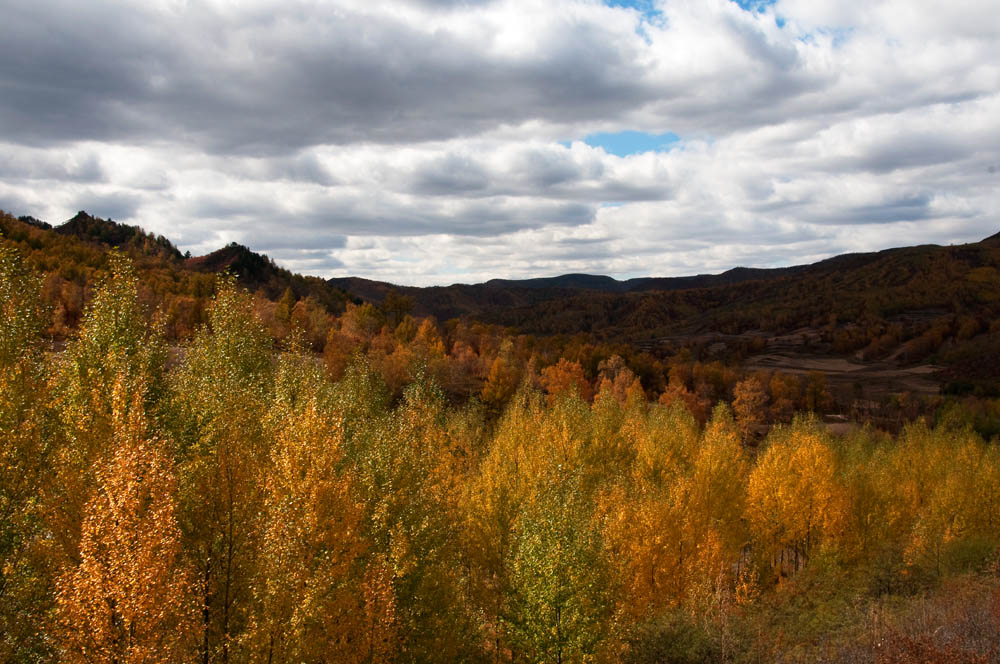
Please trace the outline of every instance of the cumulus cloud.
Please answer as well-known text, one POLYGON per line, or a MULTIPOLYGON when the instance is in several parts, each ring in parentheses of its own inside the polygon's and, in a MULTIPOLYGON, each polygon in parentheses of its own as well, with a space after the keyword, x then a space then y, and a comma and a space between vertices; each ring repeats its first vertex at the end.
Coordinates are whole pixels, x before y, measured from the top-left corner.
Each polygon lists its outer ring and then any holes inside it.
POLYGON ((57 223, 82 208, 164 234, 197 254, 238 240, 294 269, 327 276, 352 274, 402 283, 427 284, 585 271, 625 277, 715 271, 738 265, 785 265, 853 251, 924 242, 958 242, 978 239, 997 231, 1000 144, 1000 20, 986 2, 779 0, 773 3, 685 0, 640 3, 643 10, 595 0, 359 0, 90 2, 11 0, 0 31, 0 207, 57 223), (586 136, 624 131, 680 137, 660 149, 619 156, 583 142, 586 136))

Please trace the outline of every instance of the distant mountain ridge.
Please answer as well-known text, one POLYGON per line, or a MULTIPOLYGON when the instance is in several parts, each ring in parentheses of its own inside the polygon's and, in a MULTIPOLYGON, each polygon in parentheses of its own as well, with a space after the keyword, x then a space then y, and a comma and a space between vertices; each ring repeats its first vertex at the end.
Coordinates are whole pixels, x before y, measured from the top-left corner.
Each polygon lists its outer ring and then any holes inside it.
POLYGON ((327 281, 336 286, 366 294, 368 299, 379 301, 390 291, 436 291, 448 289, 540 290, 551 289, 561 291, 593 291, 607 293, 625 293, 651 291, 668 291, 715 287, 792 276, 812 271, 825 271, 856 268, 877 260, 887 252, 893 252, 897 249, 890 249, 879 252, 844 254, 825 259, 816 263, 777 268, 734 267, 721 273, 674 277, 641 277, 619 280, 609 276, 580 273, 571 273, 550 277, 541 277, 522 279, 505 279, 497 278, 476 284, 464 284, 458 283, 447 286, 413 287, 355 277, 332 278, 327 281))
POLYGON ((354 277, 329 279, 329 283, 377 305, 392 291, 411 298, 415 314, 436 316, 440 321, 463 316, 520 328, 527 333, 556 334, 599 331, 607 338, 634 338, 671 333, 682 328, 686 331, 716 329, 735 334, 765 324, 771 329, 788 331, 833 316, 844 322, 877 319, 916 309, 946 309, 955 313, 976 313, 987 326, 995 303, 1000 303, 1000 232, 977 243, 952 246, 925 245, 839 255, 810 264, 778 268, 737 267, 721 273, 679 277, 646 277, 618 280, 608 276, 575 273, 530 279, 494 279, 481 284, 422 287, 401 286, 354 277))

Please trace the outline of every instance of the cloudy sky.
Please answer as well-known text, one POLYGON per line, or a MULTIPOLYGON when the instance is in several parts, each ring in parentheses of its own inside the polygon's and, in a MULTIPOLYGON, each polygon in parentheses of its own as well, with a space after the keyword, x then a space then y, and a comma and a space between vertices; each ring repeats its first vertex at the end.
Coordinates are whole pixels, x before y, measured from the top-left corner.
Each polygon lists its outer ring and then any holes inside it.
POLYGON ((589 271, 621 277, 716 272, 738 265, 777 266, 811 261, 838 253, 915 244, 972 242, 1000 230, 1000 12, 994 0, 781 0, 770 2, 715 0, 254 0, 135 0, 0 0, 0 209, 60 223, 80 209, 161 233, 197 255, 237 240, 297 271, 325 276, 355 275, 416 286, 589 271))

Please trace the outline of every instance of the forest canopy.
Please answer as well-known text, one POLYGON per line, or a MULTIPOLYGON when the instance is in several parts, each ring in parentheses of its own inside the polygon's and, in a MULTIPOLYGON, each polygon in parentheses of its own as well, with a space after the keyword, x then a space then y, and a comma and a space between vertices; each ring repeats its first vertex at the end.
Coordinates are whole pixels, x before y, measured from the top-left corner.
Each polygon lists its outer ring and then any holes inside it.
MULTIPOLYGON (((912 422, 894 436, 869 427, 835 437, 817 417, 801 411, 757 441, 754 416, 788 386, 746 380, 732 399, 699 399, 680 364, 657 400, 621 355, 598 360, 592 381, 580 361, 563 357, 540 370, 530 342, 473 326, 447 330, 399 311, 390 331, 383 309, 352 304, 331 324, 320 356, 294 324, 278 344, 253 295, 228 277, 214 284, 203 322, 183 344, 168 344, 161 319, 145 308, 134 261, 117 253, 63 349, 52 350, 42 276, 8 245, 0 245, 0 558, 0 659, 7 661, 133 662, 234 661, 481 661, 572 662, 595 661, 994 661, 1000 617, 997 553, 1000 536, 1000 448, 978 435, 959 414, 912 422)), ((728 381, 721 366, 717 377, 722 398, 728 381)))

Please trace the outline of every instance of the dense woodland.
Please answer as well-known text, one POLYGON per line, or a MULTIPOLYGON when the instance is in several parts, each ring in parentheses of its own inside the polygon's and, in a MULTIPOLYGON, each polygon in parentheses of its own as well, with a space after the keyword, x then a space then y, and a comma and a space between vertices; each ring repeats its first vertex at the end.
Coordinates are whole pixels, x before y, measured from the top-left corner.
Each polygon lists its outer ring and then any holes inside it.
MULTIPOLYGON (((687 347, 668 357, 582 335, 530 336, 490 324, 415 317, 408 297, 394 294, 377 305, 344 299, 336 312, 290 280, 276 295, 203 271, 136 228, 116 253, 6 216, 0 267, 0 660, 90 662, 701 662, 705 661, 1000 662, 1000 448, 982 423, 998 410, 998 401, 941 399, 915 410, 896 434, 868 426, 834 437, 816 416, 833 406, 822 376, 744 374, 735 365, 700 358, 687 347), (80 288, 78 310, 64 306, 74 284, 80 288), (197 315, 177 316, 185 297, 197 315)), ((993 323, 985 319, 970 340, 989 340, 993 323)))

